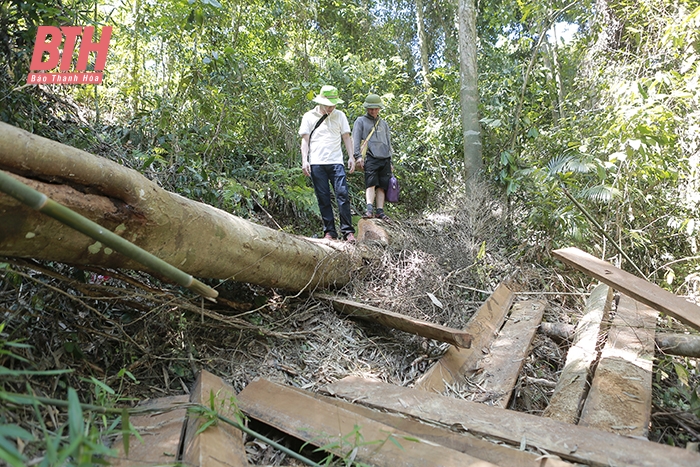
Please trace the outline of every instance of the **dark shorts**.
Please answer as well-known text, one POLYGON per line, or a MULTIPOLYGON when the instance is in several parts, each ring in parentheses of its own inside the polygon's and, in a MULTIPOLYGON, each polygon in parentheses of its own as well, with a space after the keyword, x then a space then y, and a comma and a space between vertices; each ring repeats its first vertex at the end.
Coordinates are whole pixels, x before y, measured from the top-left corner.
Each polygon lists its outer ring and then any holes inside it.
POLYGON ((365 183, 365 188, 372 187, 379 187, 386 191, 388 187, 390 176, 391 178, 391 158, 381 159, 375 158, 367 154, 364 165, 365 183))

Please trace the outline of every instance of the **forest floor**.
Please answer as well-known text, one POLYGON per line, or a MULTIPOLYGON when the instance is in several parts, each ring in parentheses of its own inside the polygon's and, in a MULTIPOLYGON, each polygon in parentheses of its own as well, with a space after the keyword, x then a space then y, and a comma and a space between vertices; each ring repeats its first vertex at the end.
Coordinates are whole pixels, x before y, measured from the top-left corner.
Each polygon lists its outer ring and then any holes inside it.
MULTIPOLYGON (((123 271, 77 269, 68 265, 4 258, 0 264, 0 314, 0 367, 10 370, 0 383, 0 393, 28 393, 65 401, 67 387, 75 388, 82 403, 134 406, 139 400, 187 393, 200 369, 205 369, 231 383, 238 392, 257 377, 313 391, 349 375, 369 377, 402 386, 411 386, 445 351, 448 345, 337 314, 329 303, 314 299, 309 290, 294 294, 233 282, 212 282, 223 297, 218 305, 206 304, 186 291, 165 285, 145 274, 123 271), (46 370, 72 370, 62 375, 41 374, 46 370)), ((351 283, 333 294, 450 327, 462 328, 500 282, 508 279, 517 285, 516 300, 538 298, 548 301, 544 322, 576 324, 594 281, 551 260, 547 243, 535 238, 523 245, 513 245, 509 224, 499 203, 485 193, 472 201, 451 200, 443 206, 459 206, 459 210, 438 212, 418 218, 396 221, 392 228, 401 230, 400 240, 376 252, 377 259, 368 262, 351 283)), ((654 408, 650 440, 681 446, 700 441, 698 418, 684 409, 691 402, 680 388, 698 385, 697 361, 660 355, 655 370, 654 408)), ((508 409, 539 415, 547 405, 566 356, 566 345, 537 333, 508 409)), ((45 407, 40 420, 33 407, 2 404, 0 422, 18 424, 41 441, 45 429, 60 431, 65 415, 45 407)), ((247 445, 250 463, 258 465, 298 465, 282 453, 251 440, 247 445)), ((39 441, 20 446, 28 458, 41 459, 43 446, 39 441)), ((268 435, 277 441, 286 442, 282 435, 271 430, 268 435)), ((670 319, 660 325, 677 326, 670 319)))

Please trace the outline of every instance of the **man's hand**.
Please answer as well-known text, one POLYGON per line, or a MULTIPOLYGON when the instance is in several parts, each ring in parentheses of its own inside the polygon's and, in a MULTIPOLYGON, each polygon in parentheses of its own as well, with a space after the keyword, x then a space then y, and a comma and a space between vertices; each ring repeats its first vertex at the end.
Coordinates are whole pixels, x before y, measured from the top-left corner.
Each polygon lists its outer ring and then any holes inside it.
POLYGON ((305 176, 310 176, 310 172, 311 168, 310 167, 310 163, 307 161, 306 161, 302 163, 302 171, 305 176))
POLYGON ((348 164, 349 174, 352 174, 355 170, 355 161, 354 157, 350 157, 348 160, 348 164))

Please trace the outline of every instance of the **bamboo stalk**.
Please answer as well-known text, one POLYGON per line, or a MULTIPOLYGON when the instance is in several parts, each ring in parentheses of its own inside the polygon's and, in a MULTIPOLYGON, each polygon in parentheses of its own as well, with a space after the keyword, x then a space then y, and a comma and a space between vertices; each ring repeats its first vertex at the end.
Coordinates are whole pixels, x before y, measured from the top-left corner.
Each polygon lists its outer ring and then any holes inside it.
POLYGON ((30 187, 0 170, 0 191, 4 192, 35 210, 47 215, 96 240, 108 247, 146 266, 150 269, 208 299, 213 301, 218 295, 217 291, 199 281, 191 276, 107 229, 47 197, 46 195, 30 187))

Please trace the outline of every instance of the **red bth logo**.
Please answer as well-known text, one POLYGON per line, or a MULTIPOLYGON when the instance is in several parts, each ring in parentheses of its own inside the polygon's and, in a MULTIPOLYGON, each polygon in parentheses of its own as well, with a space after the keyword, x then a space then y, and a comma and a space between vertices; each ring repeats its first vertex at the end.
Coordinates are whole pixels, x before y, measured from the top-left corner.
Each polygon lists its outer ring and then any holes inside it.
POLYGON ((106 62, 112 30, 112 26, 106 26, 102 28, 99 40, 95 41, 95 28, 91 26, 84 27, 80 26, 40 26, 38 29, 27 84, 102 84, 104 67, 106 62), (90 55, 95 52, 94 71, 86 71, 90 55), (72 68, 77 45, 77 61, 72 68), (58 72, 45 72, 54 69, 60 64, 58 72))

